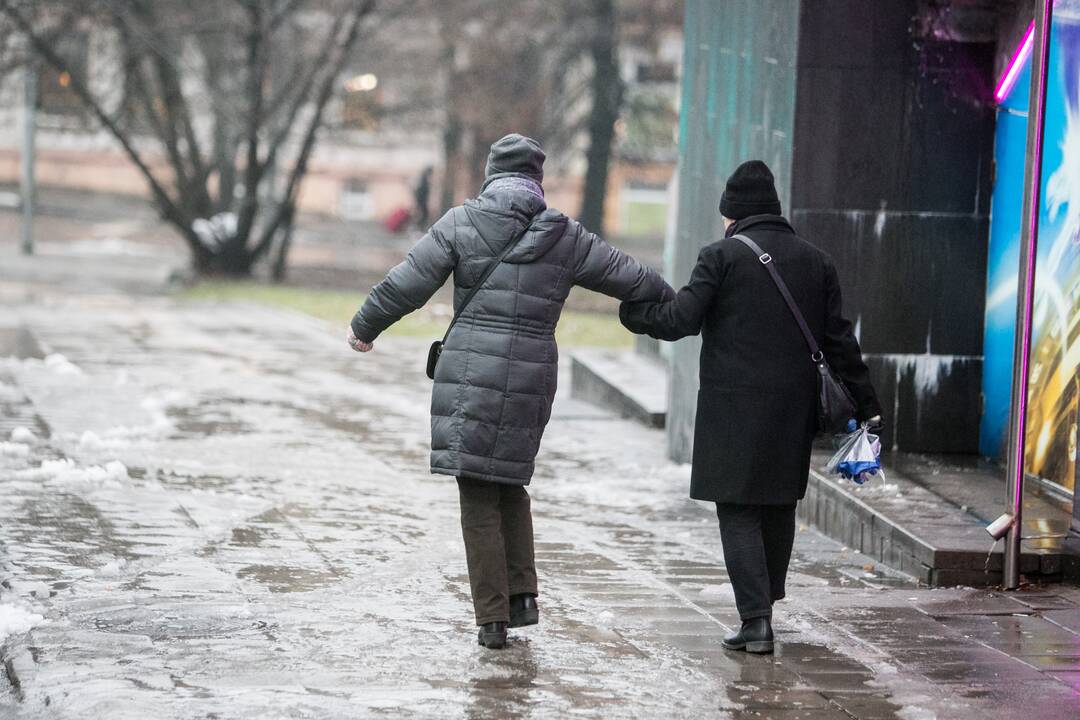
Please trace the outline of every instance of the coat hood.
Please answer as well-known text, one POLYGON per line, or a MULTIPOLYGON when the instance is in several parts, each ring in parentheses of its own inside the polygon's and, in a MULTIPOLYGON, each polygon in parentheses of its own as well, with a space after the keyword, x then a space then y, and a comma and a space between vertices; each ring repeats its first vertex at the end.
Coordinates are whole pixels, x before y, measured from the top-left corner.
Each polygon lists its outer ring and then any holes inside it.
POLYGON ((530 223, 529 229, 503 262, 523 264, 532 262, 546 254, 565 235, 568 219, 561 213, 547 207, 543 199, 526 191, 487 188, 476 198, 465 202, 464 207, 471 223, 490 246, 493 254, 499 253, 512 238, 526 223, 530 223))

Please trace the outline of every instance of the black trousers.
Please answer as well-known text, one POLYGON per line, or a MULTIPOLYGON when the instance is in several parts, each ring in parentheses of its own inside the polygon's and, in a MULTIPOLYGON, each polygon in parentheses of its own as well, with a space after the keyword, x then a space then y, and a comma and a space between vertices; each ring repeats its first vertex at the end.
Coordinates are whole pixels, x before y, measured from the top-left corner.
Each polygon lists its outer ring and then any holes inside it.
POLYGON ((773 603, 785 597, 785 582, 795 534, 795 517, 796 505, 752 505, 716 503, 725 563, 734 592, 737 609, 742 620, 771 616, 773 603))
POLYGON ((537 579, 535 567, 533 530, 530 497, 524 487, 463 478, 458 478, 462 528, 476 621, 478 625, 509 621, 509 596, 522 593, 537 594, 537 579))

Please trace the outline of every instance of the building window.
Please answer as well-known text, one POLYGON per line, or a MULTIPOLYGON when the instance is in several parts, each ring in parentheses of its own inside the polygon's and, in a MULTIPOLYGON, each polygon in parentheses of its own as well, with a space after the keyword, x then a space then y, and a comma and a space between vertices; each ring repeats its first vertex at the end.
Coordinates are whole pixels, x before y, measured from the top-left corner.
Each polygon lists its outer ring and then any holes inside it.
POLYGON ((381 106, 381 89, 376 75, 369 73, 364 73, 350 78, 345 82, 342 106, 342 126, 347 129, 366 131, 374 131, 378 129, 381 106))
POLYGON ((88 37, 86 33, 73 33, 58 40, 55 47, 56 52, 63 61, 65 69, 59 70, 49 64, 41 62, 38 72, 38 107, 43 113, 66 116, 82 115, 84 111, 83 105, 71 87, 74 80, 86 85, 87 80, 88 48, 88 37))
POLYGON ((377 130, 379 122, 379 104, 374 92, 350 92, 344 96, 342 122, 346 129, 369 131, 377 130))

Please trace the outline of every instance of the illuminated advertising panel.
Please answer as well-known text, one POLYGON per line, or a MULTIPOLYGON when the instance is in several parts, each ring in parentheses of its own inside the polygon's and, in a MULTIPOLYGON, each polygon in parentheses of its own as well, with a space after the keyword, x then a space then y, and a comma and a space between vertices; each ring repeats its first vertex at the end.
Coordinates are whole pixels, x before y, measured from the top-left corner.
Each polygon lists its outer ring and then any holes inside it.
POLYGON ((1039 210, 1038 253, 1027 428, 1027 471, 1066 487, 1073 488, 1077 441, 1078 368, 1080 364, 1080 0, 1059 0, 1054 6, 1047 91, 1045 133, 1041 175, 1042 199, 1039 210))
MULTIPOLYGON (((1027 471, 1070 490, 1074 488, 1077 447, 1077 417, 1080 358, 1080 0, 1057 0, 1054 7, 1050 44, 1037 261, 1028 414, 1026 431, 1027 471)), ((994 93, 1000 104, 995 155, 997 167, 991 219, 985 340, 984 409, 981 438, 982 452, 997 457, 1004 454, 1012 368, 1012 346, 1015 326, 1018 256, 1030 70, 1030 32, 1026 34, 994 93)))

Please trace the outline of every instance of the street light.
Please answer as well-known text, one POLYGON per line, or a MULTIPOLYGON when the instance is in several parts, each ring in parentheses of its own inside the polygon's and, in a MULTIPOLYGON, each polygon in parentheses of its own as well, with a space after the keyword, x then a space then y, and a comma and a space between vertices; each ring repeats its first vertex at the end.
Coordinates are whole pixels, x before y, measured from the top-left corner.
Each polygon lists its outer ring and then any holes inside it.
POLYGON ((28 58, 24 68, 24 104, 22 116, 22 134, 20 186, 21 221, 20 228, 21 249, 24 255, 33 255, 33 223, 35 196, 35 141, 37 94, 37 67, 32 54, 29 41, 27 41, 28 58))
POLYGON ((374 90, 378 84, 378 80, 377 76, 371 73, 356 75, 345 82, 345 89, 349 92, 368 92, 374 90))

